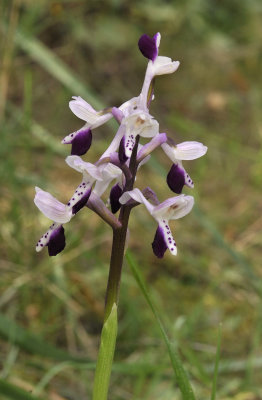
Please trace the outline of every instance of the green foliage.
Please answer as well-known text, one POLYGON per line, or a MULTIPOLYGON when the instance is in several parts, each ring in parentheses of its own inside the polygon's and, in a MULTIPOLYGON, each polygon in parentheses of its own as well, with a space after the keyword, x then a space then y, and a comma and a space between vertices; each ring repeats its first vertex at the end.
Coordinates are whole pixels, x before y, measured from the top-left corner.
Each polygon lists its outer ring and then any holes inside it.
POLYGON ((153 303, 151 296, 143 278, 139 270, 139 268, 133 256, 129 251, 126 255, 130 267, 139 287, 145 298, 155 318, 161 333, 163 340, 166 345, 174 373, 177 382, 182 394, 184 400, 194 400, 195 398, 190 382, 184 369, 181 361, 174 346, 170 341, 156 309, 153 303))
POLYGON ((97 361, 96 369, 96 373, 94 381, 93 396, 93 400, 107 400, 108 390, 115 349, 116 342, 118 321, 117 314, 117 305, 114 303, 110 313, 103 326, 101 334, 101 344, 99 350, 97 361))

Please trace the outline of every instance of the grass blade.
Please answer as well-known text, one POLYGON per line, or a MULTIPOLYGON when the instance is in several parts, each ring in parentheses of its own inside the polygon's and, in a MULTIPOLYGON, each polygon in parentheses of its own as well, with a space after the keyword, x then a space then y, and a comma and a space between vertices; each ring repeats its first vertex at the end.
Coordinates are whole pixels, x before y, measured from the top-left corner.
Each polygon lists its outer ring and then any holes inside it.
POLYGON ((75 357, 71 355, 65 351, 59 349, 47 343, 20 326, 15 322, 7 318, 7 317, 0 313, 0 336, 28 352, 34 354, 60 361, 72 361, 84 363, 88 363, 90 361, 86 358, 81 358, 75 357))
POLYGON ((128 262, 132 272, 151 310, 152 311, 158 325, 167 348, 176 379, 182 394, 184 400, 195 400, 194 394, 188 378, 181 361, 173 345, 169 340, 164 327, 157 312, 147 288, 144 280, 130 251, 126 252, 126 258, 128 262))
POLYGON ((16 31, 15 40, 16 44, 28 54, 32 59, 38 63, 55 78, 66 87, 75 95, 77 95, 88 98, 88 101, 95 107, 99 109, 104 108, 101 102, 97 98, 90 88, 88 88, 86 84, 80 81, 80 80, 70 69, 65 63, 43 44, 38 40, 30 36, 25 34, 19 29, 16 31))
POLYGON ((0 393, 10 399, 17 400, 43 400, 43 398, 36 397, 32 395, 26 391, 4 380, 0 379, 0 393))
POLYGON ((215 400, 216 396, 217 380, 219 368, 220 355, 221 345, 221 325, 219 325, 218 335, 217 348, 216 354, 215 365, 214 373, 212 387, 211 400, 215 400))

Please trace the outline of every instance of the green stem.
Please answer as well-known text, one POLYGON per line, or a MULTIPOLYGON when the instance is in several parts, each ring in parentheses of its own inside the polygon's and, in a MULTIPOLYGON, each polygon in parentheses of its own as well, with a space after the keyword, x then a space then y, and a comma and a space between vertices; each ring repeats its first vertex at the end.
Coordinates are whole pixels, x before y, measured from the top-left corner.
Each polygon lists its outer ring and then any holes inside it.
MULTIPOLYGON (((104 319, 104 324, 102 329, 100 346, 96 368, 94 381, 93 396, 93 400, 106 400, 107 398, 109 384, 115 348, 117 333, 117 308, 119 295, 119 291, 123 262, 128 224, 130 213, 133 206, 127 205, 123 205, 121 208, 119 217, 120 227, 113 228, 113 239, 109 273, 106 296, 104 319)), ((137 135, 136 144, 133 150, 129 165, 130 175, 130 179, 127 180, 124 189, 124 191, 132 190, 137 169, 136 158, 139 139, 137 135)))

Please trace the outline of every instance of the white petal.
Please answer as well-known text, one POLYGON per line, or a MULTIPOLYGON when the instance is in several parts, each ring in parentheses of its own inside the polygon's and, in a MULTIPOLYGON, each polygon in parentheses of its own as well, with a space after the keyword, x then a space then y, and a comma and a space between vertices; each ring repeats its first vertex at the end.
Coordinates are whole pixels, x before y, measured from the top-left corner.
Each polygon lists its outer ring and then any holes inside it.
POLYGON ((96 195, 100 197, 104 193, 111 182, 112 180, 117 179, 118 181, 121 180, 122 174, 122 170, 118 167, 111 163, 106 163, 108 164, 104 164, 99 167, 102 175, 103 179, 102 181, 97 181, 93 190, 93 191, 96 195))
POLYGON ((156 34, 157 38, 156 42, 157 48, 159 48, 161 39, 161 35, 159 32, 156 34))
POLYGON ((50 239, 50 236, 53 231, 54 230, 61 226, 61 224, 55 223, 53 223, 45 233, 39 240, 36 246, 36 252, 40 252, 48 243, 50 239))
POLYGON ((124 148, 125 154, 129 159, 131 156, 135 145, 136 139, 136 135, 132 134, 126 134, 124 138, 124 148))
POLYGON ((194 183, 190 176, 189 175, 183 167, 185 175, 185 185, 186 185, 190 188, 194 188, 194 183))
POLYGON ((72 168, 82 173, 87 173, 92 178, 96 180, 102 180, 103 178, 99 168, 94 165, 90 163, 86 162, 83 161, 80 156, 74 155, 70 156, 68 156, 65 161, 72 168))
POLYGON ((186 215, 192 210, 194 203, 194 198, 191 196, 183 195, 183 194, 178 196, 170 198, 163 202, 157 206, 155 206, 152 215, 157 221, 161 221, 163 219, 169 220, 172 219, 177 219, 181 218, 186 215))
POLYGON ((73 195, 68 202, 67 205, 70 209, 74 209, 73 208, 83 197, 85 197, 86 193, 90 191, 93 183, 93 180, 88 181, 88 179, 84 179, 78 186, 75 191, 73 195))
POLYGON ((112 179, 116 179, 120 177, 122 174, 122 170, 118 167, 115 165, 111 163, 107 163, 104 168, 103 168, 101 172, 102 172, 103 179, 107 179, 108 178, 112 179))
POLYGON ((140 136, 148 138, 156 136, 159 132, 159 123, 155 120, 152 117, 151 119, 148 123, 140 133, 140 136))
POLYGON ((72 133, 71 133, 65 137, 64 138, 61 142, 63 144, 71 144, 73 140, 78 134, 80 132, 89 128, 90 126, 90 124, 86 123, 83 127, 76 131, 72 133))
POLYGON ((154 62, 153 65, 153 69, 154 75, 158 75, 169 74, 175 72, 178 68, 180 64, 179 61, 172 61, 172 59, 168 57, 158 56, 154 62))
POLYGON ((126 127, 126 135, 134 138, 138 135, 142 136, 143 137, 154 137, 159 131, 159 125, 157 121, 153 119, 153 118, 150 114, 146 113, 142 110, 136 110, 138 111, 134 112, 122 120, 122 124, 126 127))
POLYGON ((162 230, 164 235, 164 239, 167 246, 172 255, 177 255, 177 250, 176 243, 174 239, 171 231, 167 221, 165 220, 161 220, 160 222, 159 220, 159 225, 162 230))
POLYGON ((113 117, 111 113, 102 114, 104 113, 100 111, 96 111, 92 106, 79 96, 78 97, 74 97, 74 100, 69 101, 69 106, 72 112, 79 118, 87 122, 91 128, 95 128, 103 124, 109 120, 109 119, 113 117))
POLYGON ((128 191, 123 194, 120 198, 119 201, 121 204, 125 204, 131 199, 132 199, 140 203, 143 203, 146 207, 148 210, 150 214, 152 214, 154 207, 153 205, 149 203, 143 195, 141 191, 137 188, 136 188, 131 191, 128 191))
POLYGON ((49 218, 55 222, 60 223, 66 223, 71 219, 72 215, 72 211, 64 204, 59 201, 49 193, 40 189, 41 188, 36 188, 36 194, 34 200, 35 204, 44 215, 49 218))
POLYGON ((175 158, 179 160, 191 160, 196 159, 206 154, 207 150, 207 147, 202 144, 202 143, 194 141, 186 141, 188 142, 183 142, 179 144, 173 148, 174 150, 175 158))
POLYGON ((177 162, 177 160, 175 156, 174 146, 170 146, 169 144, 165 143, 164 142, 161 146, 164 151, 168 157, 169 157, 172 162, 176 164, 177 162))
POLYGON ((119 108, 123 113, 125 117, 126 116, 127 116, 134 111, 135 111, 138 106, 140 102, 140 96, 132 98, 131 99, 122 104, 119 108))
POLYGON ((99 117, 97 112, 96 111, 92 106, 79 96, 78 97, 74 97, 74 100, 69 101, 69 107, 74 114, 79 118, 91 124, 95 123, 99 117))
POLYGON ((112 180, 110 179, 106 179, 108 180, 98 181, 96 182, 93 191, 91 192, 95 194, 99 197, 101 197, 108 187, 112 180))

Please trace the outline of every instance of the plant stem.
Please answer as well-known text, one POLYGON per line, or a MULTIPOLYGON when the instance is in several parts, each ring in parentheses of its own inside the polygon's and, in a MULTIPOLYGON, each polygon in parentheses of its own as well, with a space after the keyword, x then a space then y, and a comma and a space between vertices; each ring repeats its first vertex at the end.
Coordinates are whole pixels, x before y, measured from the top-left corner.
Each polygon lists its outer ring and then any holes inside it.
POLYGON ((113 304, 118 304, 118 298, 121 276, 123 261, 126 238, 128 223, 131 207, 129 206, 123 206, 121 210, 122 221, 122 227, 119 229, 113 229, 113 239, 111 257, 109 274, 108 281, 106 298, 105 309, 104 322, 107 319, 111 311, 113 304))
MULTIPOLYGON (((122 268, 123 262, 127 231, 129 218, 132 206, 128 205, 123 205, 120 210, 119 221, 122 223, 120 228, 113 229, 113 239, 111 255, 110 266, 107 288, 104 322, 105 322, 109 315, 111 311, 113 304, 118 304, 118 295, 121 277, 122 268)), ((137 136, 135 145, 132 154, 130 161, 129 167, 130 173, 130 179, 127 180, 125 185, 124 192, 133 189, 133 186, 137 169, 137 165, 136 160, 138 144, 139 140, 139 136, 137 136)))
MULTIPOLYGON (((93 394, 93 400, 106 400, 107 396, 113 360, 115 348, 117 332, 117 309, 121 276, 129 218, 132 207, 131 205, 124 205, 121 207, 119 217, 120 227, 113 228, 113 237, 111 257, 105 304, 104 323, 101 335, 101 340, 96 368, 95 374, 93 394)), ((124 191, 132 190, 134 184, 137 167, 136 158, 139 139, 138 135, 136 141, 129 164, 130 178, 126 180, 124 191)))

